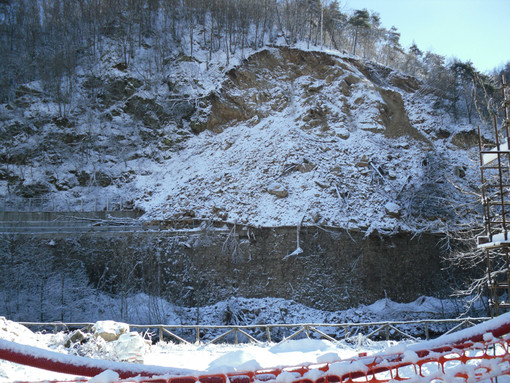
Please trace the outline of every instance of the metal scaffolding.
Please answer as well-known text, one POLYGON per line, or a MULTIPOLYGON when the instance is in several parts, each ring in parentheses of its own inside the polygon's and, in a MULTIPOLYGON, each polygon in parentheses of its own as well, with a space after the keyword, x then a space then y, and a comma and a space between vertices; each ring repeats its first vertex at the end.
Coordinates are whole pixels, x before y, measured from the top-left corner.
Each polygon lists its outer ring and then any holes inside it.
POLYGON ((492 316, 499 315, 500 311, 510 309, 510 178, 510 138, 509 134, 510 122, 509 116, 510 102, 510 88, 504 76, 502 76, 503 110, 503 121, 500 127, 494 115, 494 130, 495 142, 490 144, 484 143, 479 127, 479 141, 482 203, 484 212, 485 235, 477 238, 478 248, 483 249, 486 253, 490 298, 489 303, 492 316))

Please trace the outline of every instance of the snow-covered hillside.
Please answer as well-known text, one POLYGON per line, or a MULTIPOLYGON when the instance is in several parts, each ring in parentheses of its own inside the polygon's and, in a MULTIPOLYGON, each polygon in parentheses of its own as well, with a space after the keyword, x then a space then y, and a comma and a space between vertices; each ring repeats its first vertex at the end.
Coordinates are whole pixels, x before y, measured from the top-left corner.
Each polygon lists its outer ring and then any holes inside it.
MULTIPOLYGON (((422 294, 442 296, 451 278, 442 271, 439 236, 415 241, 415 233, 440 233, 477 218, 478 201, 472 197, 479 185, 477 135, 471 125, 457 122, 438 105, 437 91, 419 80, 376 63, 334 51, 316 50, 277 44, 231 56, 227 66, 223 51, 208 52, 197 41, 192 58, 177 50, 169 56, 165 72, 152 72, 149 58, 155 48, 149 40, 135 51, 129 65, 124 65, 105 38, 105 51, 97 61, 79 63, 73 97, 63 116, 62 107, 48 96, 39 80, 18 87, 15 99, 0 106, 0 206, 7 210, 75 210, 140 209, 143 221, 169 221, 159 227, 173 227, 174 221, 194 219, 264 227, 303 225, 332 234, 326 245, 319 232, 301 242, 294 228, 255 241, 251 227, 238 242, 235 224, 232 237, 215 239, 214 257, 206 254, 211 241, 154 242, 154 246, 143 248, 136 237, 102 248, 74 237, 43 242, 7 238, 3 244, 16 264, 18 254, 33 268, 31 258, 36 251, 41 261, 40 279, 25 291, 45 291, 48 281, 76 278, 79 293, 64 300, 87 306, 88 311, 66 310, 66 317, 95 316, 96 306, 88 304, 90 295, 99 293, 107 279, 109 292, 116 295, 119 278, 130 278, 129 270, 137 270, 138 286, 124 284, 124 305, 165 307, 168 302, 158 303, 162 292, 183 305, 198 305, 190 292, 201 290, 208 305, 232 297, 282 297, 333 311, 348 304, 371 303, 387 294, 395 300, 413 300, 422 294), (146 284, 145 264, 151 256, 167 279, 146 284), (70 252, 76 253, 77 264, 86 264, 80 272, 58 260, 70 252), (397 241, 387 241, 378 234, 403 234, 397 241), (142 305, 136 305, 139 291, 147 294, 142 305), (289 275, 289 263, 301 269, 289 275), (334 233, 345 228, 345 241, 334 233), (409 275, 412 268, 421 276, 409 275)), ((10 292, 19 285, 13 278, 2 293, 11 298, 5 310, 22 318, 55 318, 47 307, 64 299, 56 294, 41 294, 38 309, 31 313, 16 308, 20 298, 10 292)), ((137 313, 126 313, 126 307, 108 310, 110 298, 103 295, 101 316, 137 318, 137 313)), ((173 321, 170 308, 157 318, 166 323, 173 321)), ((208 221, 194 234, 207 238, 208 221)), ((141 309, 140 321, 156 320, 141 309)), ((4 274, 9 274, 11 265, 5 263, 4 274)), ((27 269, 22 269, 16 278, 24 276, 27 269)))
POLYGON ((207 219, 225 220, 263 226, 298 225, 302 220, 307 224, 323 224, 332 226, 413 230, 425 228, 437 229, 441 221, 454 219, 454 213, 445 201, 460 202, 462 197, 456 193, 450 182, 460 183, 464 188, 478 176, 470 158, 474 154, 451 143, 451 137, 460 128, 432 108, 434 97, 415 79, 374 64, 336 55, 283 48, 273 48, 256 53, 240 66, 227 72, 226 79, 209 104, 199 111, 207 116, 200 133, 186 141, 184 148, 163 163, 151 176, 139 178, 136 182, 146 194, 137 203, 153 218, 175 218, 188 214, 207 219))
POLYGON ((106 55, 98 65, 80 71, 73 108, 66 118, 57 118, 57 105, 47 100, 38 82, 20 87, 16 101, 1 106, 3 133, 1 195, 10 198, 23 197, 47 199, 60 210, 98 208, 108 199, 119 207, 135 207, 146 211, 146 219, 178 219, 184 217, 234 222, 262 226, 312 224, 389 230, 439 230, 445 222, 451 226, 466 218, 467 211, 453 212, 454 207, 469 201, 451 185, 473 191, 478 181, 474 133, 471 127, 453 123, 449 116, 434 108, 434 91, 413 78, 374 63, 335 53, 275 47, 254 51, 244 62, 233 58, 228 68, 221 65, 221 54, 206 63, 200 61, 200 50, 192 59, 182 55, 174 57, 171 74, 163 78, 148 76, 144 69, 144 49, 140 49, 133 68, 125 68, 106 55))

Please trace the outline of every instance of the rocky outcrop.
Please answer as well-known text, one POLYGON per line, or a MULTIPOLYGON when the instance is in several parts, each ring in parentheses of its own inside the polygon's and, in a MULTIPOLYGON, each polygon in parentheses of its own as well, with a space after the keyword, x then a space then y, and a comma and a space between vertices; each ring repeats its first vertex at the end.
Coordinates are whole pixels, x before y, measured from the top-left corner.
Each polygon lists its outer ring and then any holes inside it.
POLYGON ((100 337, 106 341, 111 342, 119 339, 121 335, 129 333, 129 325, 125 323, 116 322, 109 320, 105 321, 99 321, 95 323, 92 329, 95 336, 100 337))
POLYGON ((386 129, 384 131, 385 135, 389 137, 394 138, 405 136, 413 138, 421 141, 427 142, 429 141, 415 128, 411 125, 400 93, 392 90, 381 88, 377 88, 384 102, 380 107, 380 118, 386 129))
MULTIPOLYGON (((296 252, 296 227, 262 228, 232 226, 223 231, 205 228, 176 237, 165 232, 148 234, 125 233, 112 236, 104 235, 55 236, 51 248, 47 244, 47 239, 40 237, 10 238, 20 254, 37 246, 51 252, 54 264, 58 269, 59 259, 73 260, 83 265, 87 271, 90 285, 118 294, 133 294, 139 291, 163 297, 177 304, 188 306, 211 304, 234 297, 280 297, 325 310, 338 310, 372 302, 385 297, 400 302, 412 301, 422 295, 441 296, 450 292, 449 282, 454 276, 460 278, 461 274, 445 270, 440 243, 442 236, 424 233, 420 236, 404 232, 388 235, 374 231, 369 234, 359 231, 314 226, 300 227, 299 238, 300 252, 296 252)), ((50 268, 41 269, 32 264, 32 270, 55 272, 50 268)))
POLYGON ((218 132, 230 124, 247 121, 255 117, 259 120, 275 113, 287 110, 295 115, 297 125, 307 128, 319 127, 326 129, 340 122, 348 123, 356 110, 368 108, 375 98, 357 97, 353 104, 350 99, 354 90, 365 89, 366 95, 374 91, 380 93, 379 113, 374 111, 372 121, 369 125, 359 126, 364 129, 383 132, 389 137, 407 136, 422 141, 428 141, 410 122, 400 92, 414 92, 421 86, 420 82, 412 77, 400 74, 386 67, 357 60, 345 59, 319 52, 309 52, 282 47, 278 49, 266 49, 251 56, 241 65, 227 72, 227 78, 218 94, 211 95, 209 99, 210 113, 208 119, 196 131, 207 129, 218 132), (327 94, 332 91, 344 96, 336 100, 330 99, 326 102, 327 94), (332 111, 331 104, 342 110, 341 114, 332 111))
POLYGON ((279 198, 284 198, 288 196, 288 192, 283 185, 280 184, 276 182, 272 182, 267 188, 267 192, 279 198))

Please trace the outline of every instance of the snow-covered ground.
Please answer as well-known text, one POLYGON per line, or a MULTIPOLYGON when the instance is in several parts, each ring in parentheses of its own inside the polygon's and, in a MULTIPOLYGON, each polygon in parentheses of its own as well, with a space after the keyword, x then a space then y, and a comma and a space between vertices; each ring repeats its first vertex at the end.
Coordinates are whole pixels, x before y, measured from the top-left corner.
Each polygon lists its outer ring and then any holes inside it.
MULTIPOLYGON (((402 354, 407 362, 414 363, 418 361, 417 350, 425 350, 449 344, 463 343, 465 339, 478 335, 483 336, 483 341, 490 342, 495 340, 491 332, 509 323, 509 313, 478 326, 431 341, 414 343, 376 342, 361 340, 354 345, 344 341, 335 342, 313 339, 287 340, 278 344, 270 343, 243 345, 177 345, 172 343, 160 342, 154 345, 146 344, 143 351, 143 363, 149 371, 154 366, 164 367, 176 374, 188 375, 229 374, 266 369, 325 363, 332 363, 329 367, 330 373, 337 374, 336 370, 345 372, 345 367, 340 367, 340 361, 362 355, 367 356, 375 354, 402 354)), ((69 340, 69 335, 64 333, 50 334, 36 334, 16 323, 0 318, 0 348, 5 350, 9 341, 24 344, 14 349, 30 349, 26 346, 37 347, 39 355, 54 361, 54 352, 110 360, 112 369, 121 367, 116 361, 123 360, 117 344, 121 340, 105 342, 98 332, 85 343, 76 342, 70 347, 65 345, 69 340)), ((0 382, 78 379, 80 376, 70 376, 24 366, 0 360, 0 382)), ((445 368, 445 372, 454 382, 453 375, 458 372, 474 373, 475 368, 473 363, 467 363, 464 367, 453 362, 451 373, 445 368)), ((90 381, 106 383, 113 382, 118 375, 109 370, 90 381)), ((490 369, 497 372, 499 367, 508 368, 508 362, 498 366, 494 363, 488 365, 490 369)), ((284 377, 276 379, 279 382, 292 382, 295 378, 284 377)), ((71 355, 67 360, 74 364, 77 359, 71 355)), ((508 353, 502 348, 500 356, 508 353)), ((98 329, 105 323, 96 323, 98 329)), ((93 362, 89 360, 83 362, 88 365, 93 362)), ((110 322, 103 327, 112 327, 110 322)), ((350 368, 358 366, 356 361, 350 368)), ((423 368, 431 369, 432 364, 423 368)), ((431 380, 424 379, 419 381, 427 382, 431 380)), ((123 348, 122 352, 126 353, 127 348, 123 348)), ((359 364, 363 370, 366 366, 359 364)), ((454 352, 453 357, 459 357, 454 352)), ((118 328, 124 327, 120 323, 118 328)), ((423 371, 427 374, 435 374, 423 371)))
MULTIPOLYGON (((205 346, 189 345, 179 345, 168 343, 159 343, 150 347, 145 356, 144 365, 152 365, 170 367, 207 373, 222 373, 236 371, 244 371, 282 366, 297 366, 302 364, 330 362, 355 356, 360 352, 377 352, 393 344, 384 342, 365 345, 360 348, 354 348, 345 344, 334 344, 328 341, 320 340, 302 339, 304 340, 292 340, 283 344, 241 345, 209 345, 205 346)), ((52 379, 62 379, 79 378, 74 376, 46 371, 5 361, 0 361, 0 382, 12 382, 18 380, 26 380, 30 381, 52 379)), ((55 351, 66 352, 64 347, 55 343, 61 334, 55 335, 36 335, 31 343, 36 346, 55 351)))
MULTIPOLYGON (((217 335, 209 334, 202 339, 204 343, 200 345, 160 342, 146 346, 143 358, 144 364, 203 371, 218 372, 249 370, 282 366, 294 366, 302 364, 326 362, 353 357, 362 352, 373 353, 382 351, 397 343, 393 341, 374 342, 360 335, 334 343, 325 340, 305 338, 285 341, 281 343, 241 344, 237 345, 217 344, 203 345, 217 335)), ((324 312, 281 299, 251 299, 237 298, 211 306, 200 308, 200 325, 224 325, 224 313, 228 310, 234 323, 240 325, 272 323, 324 323, 357 323, 390 320, 402 320, 446 318, 458 315, 461 307, 457 301, 426 297, 422 297, 411 303, 397 303, 385 298, 370 305, 337 312, 324 312)), ((0 339, 16 342, 66 354, 84 356, 115 361, 119 360, 119 352, 114 343, 91 337, 83 344, 66 345, 69 339, 69 334, 34 333, 27 328, 15 322, 0 317, 0 339)), ((11 382, 17 380, 65 379, 69 377, 0 360, 0 382, 11 382)), ((177 324, 194 323, 196 308, 187 309, 173 306, 171 316, 167 317, 166 324, 177 324), (175 312, 187 311, 179 317, 175 312)), ((289 336, 294 330, 277 335, 289 336)), ((411 327, 405 330, 413 334, 411 327)), ((439 327, 435 331, 442 331, 439 327)))
MULTIPOLYGON (((211 373, 242 371, 283 366, 295 366, 303 364, 330 362, 355 356, 360 352, 374 353, 382 350, 386 347, 394 345, 396 342, 373 342, 365 340, 354 345, 344 342, 333 343, 328 341, 315 339, 288 340, 279 344, 271 343, 234 345, 230 344, 212 344, 208 345, 180 344, 161 342, 146 347, 143 361, 145 365, 155 365, 211 373)), ((119 361, 114 342, 104 342, 101 338, 97 338, 81 346, 77 345, 71 348, 64 346, 69 336, 61 332, 56 334, 48 334, 34 333, 27 328, 17 323, 0 318, 0 339, 2 339, 57 352, 119 361)), ((20 380, 69 379, 74 377, 16 364, 0 360, 0 382, 9 382, 20 380)))

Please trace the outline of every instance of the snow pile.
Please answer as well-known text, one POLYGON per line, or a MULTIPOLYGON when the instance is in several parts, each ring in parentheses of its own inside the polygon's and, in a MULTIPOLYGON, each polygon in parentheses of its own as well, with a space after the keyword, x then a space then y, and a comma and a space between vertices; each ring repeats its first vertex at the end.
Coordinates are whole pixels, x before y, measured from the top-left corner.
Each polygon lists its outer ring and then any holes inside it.
MULTIPOLYGON (((277 298, 234 298, 210 306, 200 307, 200 323, 215 325, 227 324, 232 325, 252 325, 272 323, 365 323, 389 320, 398 321, 425 319, 453 318, 463 313, 463 308, 459 301, 451 299, 440 299, 432 297, 422 296, 414 301, 407 303, 400 303, 394 302, 390 299, 381 299, 370 305, 363 305, 340 311, 325 311, 308 307, 293 301, 277 298)), ((196 308, 183 308, 187 314, 183 318, 185 323, 191 323, 196 316, 196 308)), ((474 309, 483 311, 483 307, 480 302, 474 309)))
POLYGON ((89 380, 88 379, 88 383, 113 383, 118 381, 119 379, 119 374, 115 372, 110 370, 105 371, 89 380))
POLYGON ((117 340, 120 336, 129 332, 129 324, 121 323, 113 321, 97 321, 93 327, 93 331, 96 336, 99 336, 108 342, 117 340))
POLYGON ((30 344, 34 344, 37 343, 37 339, 36 335, 31 330, 24 326, 18 323, 8 320, 4 317, 0 317, 0 339, 8 340, 14 342, 18 342, 30 344))

